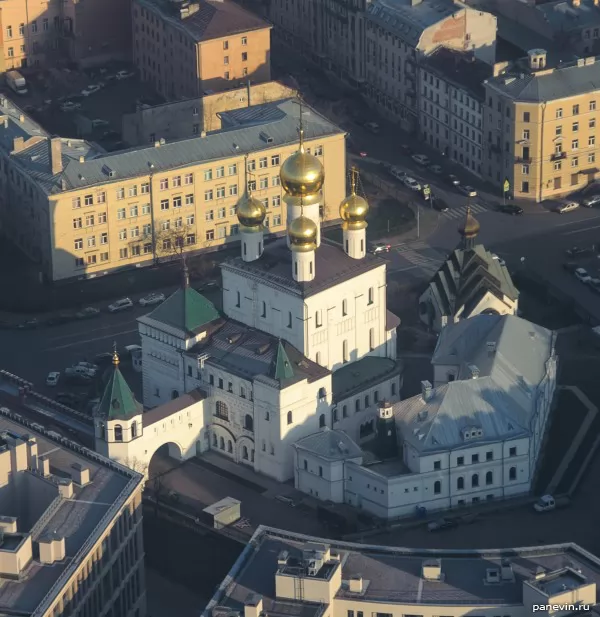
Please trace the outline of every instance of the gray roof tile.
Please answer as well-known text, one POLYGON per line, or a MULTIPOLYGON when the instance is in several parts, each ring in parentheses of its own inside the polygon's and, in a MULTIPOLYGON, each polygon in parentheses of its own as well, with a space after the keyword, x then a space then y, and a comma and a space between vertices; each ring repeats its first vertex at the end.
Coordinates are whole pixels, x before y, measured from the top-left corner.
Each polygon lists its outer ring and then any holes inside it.
POLYGON ((294 447, 307 451, 330 460, 343 460, 362 456, 362 450, 345 432, 336 430, 324 429, 323 431, 306 436, 295 443, 294 447))

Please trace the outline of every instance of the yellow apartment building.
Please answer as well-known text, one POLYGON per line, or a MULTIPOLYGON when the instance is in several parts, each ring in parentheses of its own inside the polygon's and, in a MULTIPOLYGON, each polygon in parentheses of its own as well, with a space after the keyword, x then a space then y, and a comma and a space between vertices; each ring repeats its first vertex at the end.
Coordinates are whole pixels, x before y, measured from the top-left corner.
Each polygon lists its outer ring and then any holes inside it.
MULTIPOLYGON (((236 205, 244 190, 244 160, 248 161, 248 183, 255 196, 267 207, 266 227, 274 234, 285 231, 286 217, 279 177, 280 164, 298 147, 299 104, 293 98, 221 113, 222 130, 192 138, 107 154, 85 141, 51 138, 28 118, 6 101, 0 109, 0 214, 3 231, 40 265, 41 276, 52 281, 99 276, 118 269, 149 265, 159 260, 171 258, 181 250, 196 252, 237 241, 238 227, 236 205)), ((345 133, 312 109, 304 107, 303 116, 306 147, 322 160, 327 172, 324 189, 323 220, 338 219, 338 207, 346 193, 345 133)))
POLYGON ((155 89, 168 100, 196 97, 238 87, 249 80, 253 82, 270 81, 270 43, 271 25, 262 19, 229 0, 215 0, 180 2, 172 0, 134 0, 132 7, 133 37, 133 58, 143 80, 151 82, 155 89))
POLYGON ((554 68, 546 68, 546 51, 539 49, 529 51, 527 71, 522 68, 489 79, 485 82, 486 100, 484 111, 484 143, 486 147, 482 163, 482 175, 501 189, 507 178, 513 196, 538 202, 567 195, 582 188, 599 176, 600 153, 597 134, 600 104, 600 63, 596 57, 590 57, 554 68))

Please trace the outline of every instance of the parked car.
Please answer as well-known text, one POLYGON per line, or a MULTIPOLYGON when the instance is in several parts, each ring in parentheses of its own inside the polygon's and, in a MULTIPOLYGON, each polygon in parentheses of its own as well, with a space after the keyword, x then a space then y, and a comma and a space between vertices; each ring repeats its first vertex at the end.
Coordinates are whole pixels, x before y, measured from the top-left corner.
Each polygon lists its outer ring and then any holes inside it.
POLYGON ((151 293, 144 297, 139 300, 139 304, 142 306, 149 306, 161 303, 165 300, 165 295, 162 293, 151 293))
POLYGON ((364 158, 368 156, 367 151, 363 148, 352 138, 348 138, 347 142, 349 147, 351 151, 360 156, 364 158))
POLYGON ((82 367, 95 374, 99 369, 99 365, 85 361, 81 361, 74 365, 75 366, 82 367))
POLYGON ((575 277, 581 282, 586 284, 590 282, 592 277, 589 274, 584 268, 577 268, 574 272, 575 277))
POLYGON ((430 162, 429 158, 425 155, 419 154, 413 154, 411 157, 413 161, 414 161, 418 164, 423 166, 427 166, 431 163, 430 162))
POLYGON ((391 168, 390 172, 393 177, 401 182, 403 182, 407 175, 405 172, 400 169, 396 167, 392 167, 394 168, 391 168))
POLYGON ((515 205, 509 204, 500 205, 496 208, 500 212, 511 215, 522 215, 524 212, 523 208, 515 205))
POLYGON ((576 209, 579 207, 579 203, 575 201, 566 201, 561 203, 555 207, 554 211, 560 214, 567 213, 576 209))
POLYGON ((81 91, 81 95, 85 97, 87 97, 101 90, 101 86, 93 84, 86 87, 86 88, 81 91))
POLYGON ((459 181, 458 177, 453 174, 447 174, 444 179, 446 183, 452 186, 457 187, 460 185, 460 181, 459 181))
POLYGON ((413 151, 411 147, 406 144, 402 144, 400 147, 400 148, 404 155, 409 156, 413 155, 413 151))
POLYGON ((81 104, 73 102, 68 101, 62 104, 61 103, 60 110, 63 112, 72 112, 81 109, 81 104))
POLYGON ((109 122, 107 120, 96 118, 98 119, 93 119, 91 122, 92 128, 96 128, 105 127, 109 126, 109 122))
POLYGON ((421 191, 422 189, 421 184, 416 180, 413 178, 409 176, 405 176, 402 180, 403 184, 408 188, 415 191, 421 191))
POLYGON ((86 319, 95 317, 100 314, 100 309, 93 307, 86 307, 79 311, 74 315, 78 319, 86 319))
POLYGON ((370 251, 372 254, 386 253, 390 252, 391 248, 391 244, 381 243, 376 243, 371 246, 370 251))
POLYGON ((566 271, 570 273, 574 273, 577 268, 579 267, 577 263, 573 262, 565 262, 564 264, 563 262, 563 267, 566 271))
POLYGON ((91 370, 85 367, 77 365, 75 365, 66 369, 65 370, 65 376, 69 377, 78 376, 87 378, 92 379, 96 374, 96 370, 91 370))
POLYGON ((458 184, 457 188, 460 192, 468 197, 476 197, 477 195, 477 191, 472 187, 468 185, 462 185, 458 184))
POLYGON ((583 200, 582 205, 586 207, 595 207, 600 206, 600 194, 595 194, 597 195, 592 195, 592 196, 583 200))
POLYGON ((439 165, 431 165, 428 170, 437 175, 438 175, 442 174, 443 170, 443 168, 439 165))
POLYGON ((123 70, 119 70, 115 75, 116 80, 121 80, 130 78, 134 76, 134 72, 123 70))
POLYGON ((427 526, 428 531, 432 532, 452 528, 457 526, 456 520, 447 518, 442 518, 435 521, 431 521, 427 526))
POLYGON ((119 312, 125 310, 131 309, 134 305, 130 298, 124 298, 115 302, 108 306, 108 311, 111 313, 119 312))
POLYGON ((435 197, 432 201, 433 209, 440 212, 445 212, 449 211, 449 208, 446 202, 442 199, 438 197, 435 197))
POLYGON ((374 134, 379 134, 380 132, 380 127, 377 123, 373 122, 368 122, 364 124, 364 128, 368 130, 370 132, 374 134))
POLYGON ((533 506, 535 511, 540 513, 555 510, 553 509, 564 507, 569 505, 570 501, 568 497, 564 496, 554 497, 548 494, 542 496, 533 506))
POLYGON ((590 248, 585 248, 574 246, 566 251, 566 254, 570 257, 580 257, 590 255, 592 255, 594 251, 590 248))
POLYGON ((59 372, 54 371, 49 373, 46 379, 46 385, 52 387, 53 387, 57 386, 60 376, 60 372, 59 372))

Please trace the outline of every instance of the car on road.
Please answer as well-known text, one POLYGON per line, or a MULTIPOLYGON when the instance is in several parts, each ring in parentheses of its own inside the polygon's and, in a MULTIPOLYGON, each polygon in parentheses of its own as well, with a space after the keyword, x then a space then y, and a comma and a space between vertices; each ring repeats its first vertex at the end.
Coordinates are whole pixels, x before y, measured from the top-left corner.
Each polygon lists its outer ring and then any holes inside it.
POLYGON ((81 91, 81 95, 85 97, 87 97, 101 90, 101 86, 94 84, 87 86, 86 88, 81 91))
POLYGON ((122 80, 130 78, 134 76, 134 72, 131 71, 121 70, 115 74, 115 78, 118 80, 122 80))
POLYGON ((139 300, 139 304, 142 306, 150 306, 161 303, 165 300, 165 293, 150 293, 139 300))
POLYGON ((402 180, 403 184, 408 188, 414 191, 421 191, 422 189, 421 185, 418 181, 413 178, 409 176, 405 176, 402 180))
POLYGON ((60 376, 60 372, 59 372, 54 371, 49 373, 46 379, 46 385, 52 387, 53 387, 57 386, 60 376))
POLYGON ((413 155, 413 151, 411 147, 406 144, 402 144, 400 147, 400 148, 404 155, 409 156, 413 155))
POLYGON ((600 194, 595 194, 597 195, 592 195, 592 196, 583 200, 582 205, 586 207, 595 207, 600 206, 600 194))
POLYGON ((413 154, 411 157, 413 161, 422 166, 426 166, 430 165, 430 161, 428 157, 426 155, 418 154, 413 154))
POLYGON ((574 272, 575 277, 581 282, 586 284, 590 282, 592 277, 589 274, 584 268, 577 268, 574 272))
POLYGON ((406 172, 405 172, 400 169, 396 167, 392 167, 394 168, 391 168, 390 173, 393 177, 401 182, 403 182, 407 175, 406 172))
POLYGON ((570 273, 574 273, 575 271, 579 266, 576 262, 564 262, 562 266, 566 271, 570 273))
POLYGON ((91 318, 96 317, 100 314, 100 309, 93 307, 86 307, 74 314, 77 319, 87 319, 91 318))
POLYGON ((368 154, 366 150, 353 139, 352 138, 348 138, 347 142, 349 147, 351 151, 360 156, 364 158, 368 156, 368 154))
POLYGON ((444 213, 449 211, 449 208, 446 202, 442 199, 438 197, 433 198, 431 201, 434 210, 444 213))
POLYGON ((430 165, 428 170, 437 175, 439 175, 443 173, 443 168, 439 165, 430 165))
POLYGON ((464 185, 458 184, 457 188, 460 192, 468 197, 476 197, 477 195, 477 191, 472 187, 468 185, 464 185))
POLYGON ((73 366, 82 367, 95 374, 99 369, 99 365, 85 361, 80 361, 75 365, 73 366))
POLYGON ((428 523, 427 528, 430 532, 436 531, 440 531, 446 529, 453 528, 457 526, 457 521, 453 519, 447 518, 442 518, 428 523))
POLYGON ((380 130, 380 126, 377 123, 373 122, 367 122, 364 124, 364 128, 370 132, 374 134, 379 134, 381 129, 380 130))
POLYGON ((570 502, 569 498, 566 496, 560 497, 562 496, 553 497, 552 495, 546 494, 541 497, 533 506, 534 510, 539 513, 551 511, 557 508, 568 506, 570 502))
POLYGON ((40 323, 40 322, 37 318, 33 318, 33 319, 28 320, 19 324, 18 324, 17 328, 20 329, 34 329, 39 327, 40 323))
POLYGON ((96 370, 91 370, 83 366, 75 365, 65 369, 65 376, 69 377, 80 376, 91 379, 96 376, 96 370))
POLYGON ((594 254, 592 248, 585 248, 575 246, 565 251, 569 257, 580 257, 594 254))
POLYGON ((555 207, 554 211, 560 214, 571 212, 579 207, 579 203, 575 201, 566 201, 559 204, 555 207))
POLYGON ((456 187, 460 186, 460 181, 457 176, 453 174, 449 174, 444 177, 445 182, 450 185, 456 187))
POLYGON ((63 112, 72 112, 81 109, 81 104, 69 101, 67 101, 62 104, 61 103, 60 110, 63 112))
POLYGON ((524 212, 523 208, 515 205, 509 204, 505 204, 497 206, 497 211, 503 213, 511 215, 522 215, 524 212))
POLYGON ((374 254, 385 253, 386 253, 390 252, 391 248, 391 244, 381 243, 374 243, 370 248, 370 252, 374 254))
POLYGON ((130 298, 126 297, 128 298, 123 298, 113 303, 108 306, 108 310, 110 313, 114 313, 126 310, 133 308, 133 303, 130 298))
POLYGON ((109 122, 106 120, 98 118, 91 120, 92 129, 93 128, 98 128, 105 127, 109 126, 109 122))

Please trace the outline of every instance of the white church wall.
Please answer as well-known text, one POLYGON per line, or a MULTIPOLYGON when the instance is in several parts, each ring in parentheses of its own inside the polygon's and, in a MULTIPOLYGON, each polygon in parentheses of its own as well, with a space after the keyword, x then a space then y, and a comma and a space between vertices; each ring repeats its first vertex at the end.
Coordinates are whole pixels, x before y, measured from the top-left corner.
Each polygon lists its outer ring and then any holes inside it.
MULTIPOLYGON (((324 501, 331 501, 335 503, 344 503, 344 460, 331 461, 300 448, 294 448, 294 477, 296 489, 324 501)), ((359 464, 363 458, 352 459, 359 464)))

